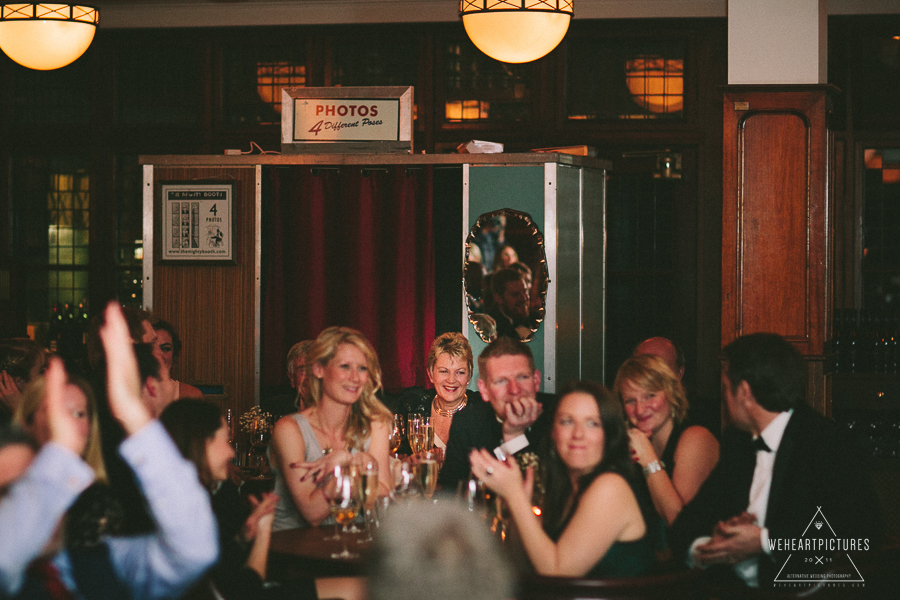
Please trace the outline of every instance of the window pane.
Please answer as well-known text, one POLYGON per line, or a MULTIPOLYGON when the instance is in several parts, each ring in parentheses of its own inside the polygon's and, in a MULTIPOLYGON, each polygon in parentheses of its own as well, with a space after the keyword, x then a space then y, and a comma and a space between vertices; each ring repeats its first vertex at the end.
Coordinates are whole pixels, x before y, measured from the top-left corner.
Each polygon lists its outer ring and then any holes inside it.
POLYGON ((631 41, 604 39, 585 39, 573 38, 568 41, 567 62, 567 118, 572 119, 679 119, 683 118, 684 86, 684 43, 677 41, 631 41))
POLYGON ((418 78, 418 41, 414 38, 399 39, 381 38, 368 38, 364 40, 353 40, 341 39, 332 44, 332 64, 331 83, 336 86, 415 86, 418 78))
MULTIPOLYGON (((58 323, 67 303, 73 306, 86 303, 87 294, 88 232, 90 209, 88 159, 84 157, 50 158, 15 157, 12 161, 12 204, 15 222, 21 226, 14 228, 14 249, 19 259, 27 265, 26 298, 26 317, 29 325, 33 325, 44 343, 50 344, 55 334, 48 329, 51 323, 58 323)), ((72 332, 73 339, 79 336, 72 332)))
POLYGON ((483 54, 469 41, 450 41, 444 48, 445 79, 444 84, 445 98, 444 119, 448 122, 494 121, 514 121, 531 120, 531 65, 501 63, 483 54))
POLYGON ((223 101, 224 119, 226 123, 237 125, 266 124, 279 124, 281 119, 281 88, 286 87, 301 87, 306 85, 306 65, 305 48, 302 43, 290 46, 235 47, 225 49, 223 57, 223 101))
POLYGON ((200 85, 200 56, 197 48, 160 44, 124 47, 117 55, 116 77, 119 120, 125 124, 187 124, 194 125, 200 117, 202 101, 200 85))
POLYGON ((37 71, 14 65, 10 69, 13 97, 13 122, 23 124, 70 124, 85 125, 90 123, 91 89, 91 66, 88 57, 84 56, 71 64, 60 69, 47 71, 37 71))
POLYGON ((863 202, 864 206, 862 232, 863 251, 862 262, 863 307, 869 310, 879 311, 887 309, 896 310, 900 307, 900 242, 900 177, 894 176, 900 169, 900 149, 873 149, 864 150, 863 202))

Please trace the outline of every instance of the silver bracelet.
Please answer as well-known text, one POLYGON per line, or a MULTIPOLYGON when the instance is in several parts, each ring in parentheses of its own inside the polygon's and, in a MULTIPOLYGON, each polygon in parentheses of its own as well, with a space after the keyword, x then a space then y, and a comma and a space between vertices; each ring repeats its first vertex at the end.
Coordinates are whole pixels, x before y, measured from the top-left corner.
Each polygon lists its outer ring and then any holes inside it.
POLYGON ((644 476, 648 476, 660 471, 663 470, 663 467, 659 460, 654 460, 643 467, 644 476))

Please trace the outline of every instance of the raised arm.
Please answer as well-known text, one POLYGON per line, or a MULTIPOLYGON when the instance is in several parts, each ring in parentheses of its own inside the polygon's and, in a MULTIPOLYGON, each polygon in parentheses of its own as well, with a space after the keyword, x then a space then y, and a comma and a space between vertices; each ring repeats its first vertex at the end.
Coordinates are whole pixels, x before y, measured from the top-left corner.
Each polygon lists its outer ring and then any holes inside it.
POLYGON ((118 304, 111 302, 106 308, 104 323, 99 332, 105 350, 107 366, 107 387, 110 410, 113 415, 122 425, 127 435, 132 435, 150 422, 152 418, 150 412, 141 399, 141 385, 137 362, 132 343, 124 317, 118 304))
MULTIPOLYGON (((682 433, 675 451, 675 467, 671 479, 664 469, 647 475, 647 484, 656 510, 666 521, 668 525, 672 524, 685 505, 692 500, 717 463, 719 456, 719 443, 705 427, 691 426, 682 433)), ((637 430, 633 429, 629 432, 632 442, 632 446, 637 451, 638 461, 643 469, 648 463, 658 459, 645 435, 637 430)))
POLYGON ((112 303, 107 307, 105 323, 100 333, 106 351, 110 408, 113 414, 122 424, 129 436, 118 449, 135 474, 157 526, 155 534, 138 537, 109 539, 110 557, 117 571, 130 588, 135 600, 174 597, 181 593, 215 562, 218 556, 217 528, 207 492, 201 485, 193 464, 184 458, 158 421, 154 421, 139 396, 140 386, 136 360, 122 312, 118 305, 112 303))
POLYGON ((500 462, 483 450, 471 454, 473 472, 505 500, 518 530, 524 547, 536 571, 543 575, 578 577, 583 576, 602 559, 614 542, 636 540, 646 534, 646 528, 636 499, 627 482, 619 474, 605 473, 596 478, 582 496, 571 520, 558 541, 554 542, 544 531, 540 521, 533 513, 530 498, 526 493, 518 466, 514 461, 500 462))
POLYGON ((18 481, 12 484, 7 495, 0 502, 0 593, 15 595, 24 581, 25 570, 30 562, 37 557, 52 538, 62 517, 78 496, 94 479, 94 471, 79 457, 85 446, 85 438, 79 431, 77 419, 64 403, 63 390, 66 375, 60 359, 51 359, 46 376, 47 396, 40 410, 46 411, 51 438, 18 481))

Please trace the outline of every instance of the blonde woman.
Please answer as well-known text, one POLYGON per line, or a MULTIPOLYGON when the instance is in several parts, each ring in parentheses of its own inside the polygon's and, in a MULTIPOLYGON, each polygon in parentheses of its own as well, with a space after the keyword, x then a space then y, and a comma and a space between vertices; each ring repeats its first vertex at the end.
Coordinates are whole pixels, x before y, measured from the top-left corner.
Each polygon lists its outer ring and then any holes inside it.
MULTIPOLYGON (((422 388, 413 388, 401 398, 398 412, 405 416, 410 413, 417 413, 429 416, 434 427, 434 446, 445 450, 454 416, 463 411, 471 402, 481 402, 480 394, 467 389, 473 370, 473 354, 467 339, 460 332, 448 332, 437 337, 431 345, 426 362, 427 375, 434 388, 422 394, 422 388)), ((401 453, 411 453, 407 439, 401 447, 401 453)))
MULTIPOLYGON (((76 419, 87 442, 81 457, 94 471, 96 481, 107 483, 107 475, 101 449, 100 430, 96 407, 95 397, 89 384, 83 379, 70 376, 63 389, 66 406, 76 419)), ((47 392, 45 378, 39 377, 27 387, 14 416, 14 422, 31 434, 41 446, 51 439, 46 410, 42 410, 47 392)))
POLYGON ((272 437, 272 456, 276 469, 275 492, 279 497, 273 530, 314 526, 331 521, 329 506, 317 483, 332 466, 348 460, 356 452, 369 452, 379 465, 380 494, 389 493, 389 439, 392 426, 392 414, 376 397, 376 392, 381 386, 381 373, 377 355, 368 340, 359 332, 350 328, 331 327, 321 333, 307 352, 307 376, 303 384, 303 398, 308 404, 304 410, 282 418, 276 423, 272 437))
POLYGON ((666 362, 658 356, 646 354, 630 358, 619 369, 613 388, 621 400, 630 426, 629 435, 633 459, 643 468, 656 511, 671 525, 684 506, 692 500, 717 463, 719 455, 719 444, 711 432, 705 428, 697 425, 691 426, 686 422, 688 404, 683 386, 666 362))

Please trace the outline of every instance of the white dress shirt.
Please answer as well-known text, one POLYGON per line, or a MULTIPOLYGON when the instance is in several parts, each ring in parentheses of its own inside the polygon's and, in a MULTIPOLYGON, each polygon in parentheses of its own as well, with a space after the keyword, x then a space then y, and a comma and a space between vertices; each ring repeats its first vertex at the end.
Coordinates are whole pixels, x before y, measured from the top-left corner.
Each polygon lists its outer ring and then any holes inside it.
MULTIPOLYGON (((755 516, 758 524, 761 529, 760 540, 764 552, 768 553, 768 530, 765 526, 774 465, 778 449, 793 411, 789 410, 778 414, 759 435, 772 451, 756 450, 756 464, 750 490, 749 501, 747 512, 755 516)), ((758 563, 755 557, 735 565, 735 572, 751 587, 758 587, 758 563)))
MULTIPOLYGON (((778 414, 759 435, 771 451, 757 450, 755 467, 749 495, 747 512, 755 516, 760 530, 760 541, 764 552, 768 555, 768 530, 765 526, 774 465, 779 447, 793 410, 789 410, 778 414)), ((751 587, 759 587, 757 556, 734 565, 735 573, 751 587)), ((693 541, 689 553, 689 566, 696 566, 695 548, 710 541, 710 536, 705 536, 693 541)))

